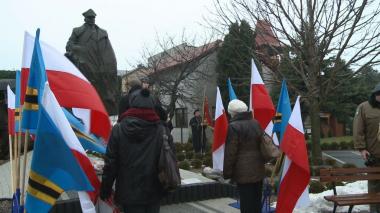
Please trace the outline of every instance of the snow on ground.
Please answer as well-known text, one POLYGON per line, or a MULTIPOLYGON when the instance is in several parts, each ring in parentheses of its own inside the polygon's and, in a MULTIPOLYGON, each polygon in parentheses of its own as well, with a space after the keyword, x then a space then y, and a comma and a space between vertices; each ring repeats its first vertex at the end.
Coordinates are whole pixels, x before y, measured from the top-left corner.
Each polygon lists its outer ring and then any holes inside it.
MULTIPOLYGON (((331 212, 333 209, 333 203, 329 202, 324 199, 324 196, 333 195, 333 190, 329 190, 318 194, 310 194, 310 198, 311 202, 309 206, 308 207, 300 208, 294 210, 294 213, 318 213, 327 211, 331 212)), ((338 196, 340 194, 348 194, 367 193, 367 181, 356 181, 358 182, 349 183, 344 186, 338 186, 336 187, 338 196)), ((354 206, 353 211, 354 212, 370 211, 369 210, 369 206, 367 205, 363 205, 359 206, 354 206)), ((346 212, 348 211, 348 207, 338 207, 336 212, 346 212)), ((275 203, 274 202, 273 207, 277 204, 275 203)))

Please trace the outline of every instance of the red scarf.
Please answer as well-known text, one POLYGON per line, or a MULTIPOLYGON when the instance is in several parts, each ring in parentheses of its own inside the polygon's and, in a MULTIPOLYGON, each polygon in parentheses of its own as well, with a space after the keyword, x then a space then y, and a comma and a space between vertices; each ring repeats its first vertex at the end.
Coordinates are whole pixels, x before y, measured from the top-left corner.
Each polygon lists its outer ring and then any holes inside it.
POLYGON ((134 117, 147 121, 153 122, 158 121, 160 120, 154 109, 144 108, 130 108, 125 112, 118 118, 118 122, 119 122, 126 117, 134 117))

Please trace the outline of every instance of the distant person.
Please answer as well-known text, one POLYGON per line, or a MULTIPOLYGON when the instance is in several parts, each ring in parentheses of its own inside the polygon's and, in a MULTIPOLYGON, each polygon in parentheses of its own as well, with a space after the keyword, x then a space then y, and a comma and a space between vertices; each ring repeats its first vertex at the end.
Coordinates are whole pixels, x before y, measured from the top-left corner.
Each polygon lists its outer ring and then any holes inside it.
POLYGON ((136 78, 133 78, 127 82, 126 87, 129 87, 129 89, 127 93, 122 96, 119 103, 118 112, 118 118, 120 118, 124 112, 126 112, 129 108, 129 95, 133 92, 137 90, 142 88, 142 84, 140 80, 136 78))
POLYGON ((124 212, 133 213, 147 212, 151 213, 155 213, 159 212, 160 206, 160 201, 164 193, 163 189, 158 177, 158 162, 162 143, 163 133, 160 127, 161 123, 160 119, 155 110, 155 101, 148 89, 139 89, 130 94, 130 107, 127 112, 122 114, 121 121, 114 126, 107 147, 105 158, 105 165, 103 171, 100 195, 101 199, 106 200, 111 196, 112 187, 115 181, 115 201, 124 208, 124 212))
POLYGON ((229 102, 228 109, 231 119, 228 128, 225 151, 224 158, 224 163, 223 174, 224 178, 229 179, 236 183, 240 197, 240 209, 242 213, 261 213, 261 205, 263 180, 265 175, 264 166, 265 163, 259 147, 263 136, 263 131, 257 121, 252 116, 252 112, 247 111, 248 107, 245 103, 237 99, 236 99, 229 102))
POLYGON ((142 88, 147 89, 149 89, 152 84, 152 83, 148 77, 143 77, 142 79, 141 77, 142 88))
POLYGON ((192 141, 194 152, 197 153, 205 152, 205 148, 206 140, 205 130, 206 126, 204 122, 202 122, 202 117, 201 117, 199 109, 196 109, 194 112, 194 117, 190 120, 189 124, 191 128, 192 132, 192 141))
POLYGON ((157 114, 160 118, 161 123, 166 127, 169 133, 171 132, 173 128, 172 123, 168 116, 168 114, 166 110, 160 106, 155 105, 155 110, 157 114))
MULTIPOLYGON (((366 161, 366 165, 372 167, 380 167, 380 82, 372 91, 369 100, 364 102, 359 105, 355 113, 353 127, 354 147, 360 151, 362 158, 366 161)), ((380 192, 380 180, 368 180, 368 192, 380 192)), ((380 213, 380 205, 379 204, 375 205, 370 205, 370 212, 376 212, 380 213)))

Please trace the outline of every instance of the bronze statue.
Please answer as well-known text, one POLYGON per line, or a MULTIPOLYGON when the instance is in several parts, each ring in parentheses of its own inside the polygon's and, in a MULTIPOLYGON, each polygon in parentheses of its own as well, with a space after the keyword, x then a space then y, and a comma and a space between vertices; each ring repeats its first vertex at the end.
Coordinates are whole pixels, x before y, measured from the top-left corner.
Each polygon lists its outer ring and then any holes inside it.
POLYGON ((117 65, 115 55, 106 31, 98 27, 95 23, 96 14, 91 8, 89 10, 83 13, 85 23, 81 26, 73 29, 73 31, 66 46, 66 57, 70 59, 86 77, 96 89, 106 107, 107 111, 111 114, 116 114, 117 111, 116 106, 119 88, 117 86, 117 65))

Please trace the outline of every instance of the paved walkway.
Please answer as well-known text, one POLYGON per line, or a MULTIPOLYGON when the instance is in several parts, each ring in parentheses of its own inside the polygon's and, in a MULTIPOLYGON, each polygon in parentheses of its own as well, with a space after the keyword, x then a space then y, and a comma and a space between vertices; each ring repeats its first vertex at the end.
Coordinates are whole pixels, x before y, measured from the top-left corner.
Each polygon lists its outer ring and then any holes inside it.
POLYGON ((361 157, 360 153, 358 151, 350 150, 339 150, 335 151, 323 151, 323 155, 332 159, 336 160, 338 164, 342 165, 348 163, 353 164, 360 168, 365 167, 364 161, 361 157))
POLYGON ((229 204, 235 202, 236 202, 236 200, 229 198, 219 198, 221 199, 216 199, 208 200, 193 202, 177 204, 162 206, 161 205, 160 212, 163 213, 238 213, 241 211, 228 205, 229 204))

